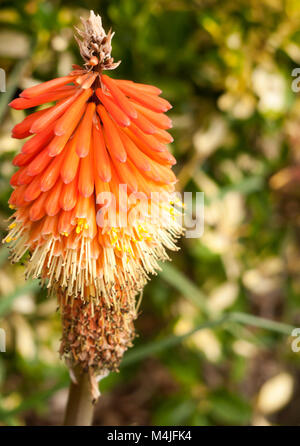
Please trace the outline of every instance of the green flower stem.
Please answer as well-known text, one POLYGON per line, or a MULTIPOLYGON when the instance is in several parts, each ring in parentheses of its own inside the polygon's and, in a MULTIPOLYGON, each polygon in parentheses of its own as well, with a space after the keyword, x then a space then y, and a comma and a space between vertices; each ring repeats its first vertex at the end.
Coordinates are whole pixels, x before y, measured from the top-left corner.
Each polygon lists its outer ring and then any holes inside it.
POLYGON ((69 394, 66 409, 64 423, 65 426, 89 426, 92 424, 94 407, 91 394, 89 377, 88 373, 77 373, 77 384, 71 381, 69 389, 69 394))

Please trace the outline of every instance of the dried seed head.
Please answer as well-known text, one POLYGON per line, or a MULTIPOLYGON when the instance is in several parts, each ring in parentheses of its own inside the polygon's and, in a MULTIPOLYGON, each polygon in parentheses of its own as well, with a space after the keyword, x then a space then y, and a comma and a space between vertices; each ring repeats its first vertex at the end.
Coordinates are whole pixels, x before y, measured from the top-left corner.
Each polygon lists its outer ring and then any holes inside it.
POLYGON ((90 60, 94 61, 98 59, 98 64, 99 70, 111 70, 116 68, 122 62, 120 61, 114 63, 114 59, 111 56, 112 47, 111 45, 111 41, 114 35, 110 29, 107 35, 102 25, 102 21, 100 15, 95 15, 93 11, 90 11, 90 17, 86 20, 82 18, 81 19, 85 30, 80 30, 79 28, 75 27, 78 34, 75 38, 79 46, 81 56, 82 56, 86 63, 85 64, 87 67, 88 65, 95 66, 90 63, 90 60))
POLYGON ((96 377, 105 375, 109 371, 117 371, 125 351, 132 345, 132 341, 135 335, 133 322, 136 317, 135 304, 134 299, 125 300, 120 297, 123 302, 118 306, 112 304, 108 305, 104 299, 96 305, 91 301, 87 302, 78 297, 71 302, 66 301, 65 295, 60 294, 59 298, 61 306, 62 317, 63 335, 61 344, 60 353, 71 368, 79 365, 82 371, 87 372, 96 377))

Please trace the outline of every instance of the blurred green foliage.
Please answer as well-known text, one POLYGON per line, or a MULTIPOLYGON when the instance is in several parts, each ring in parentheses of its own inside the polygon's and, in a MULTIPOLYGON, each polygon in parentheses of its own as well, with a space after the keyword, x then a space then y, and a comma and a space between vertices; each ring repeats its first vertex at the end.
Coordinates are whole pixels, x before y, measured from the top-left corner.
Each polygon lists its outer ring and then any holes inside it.
MULTIPOLYGON (((10 192, 9 179, 13 171, 11 161, 21 142, 10 138, 10 129, 23 118, 23 111, 8 110, 8 101, 29 85, 69 73, 72 63, 81 63, 71 28, 91 9, 101 14, 106 30, 111 26, 116 33, 113 43, 113 57, 123 61, 114 76, 157 85, 174 107, 170 114, 174 123, 172 149, 178 161, 175 169, 179 179, 179 190, 205 192, 205 231, 200 239, 182 239, 180 252, 172 256, 174 262, 146 287, 137 326, 139 337, 125 359, 120 373, 111 375, 101 383, 103 394, 96 411, 95 424, 216 425, 299 424, 299 356, 291 350, 288 334, 291 327, 300 323, 299 182, 300 95, 292 91, 292 70, 300 65, 300 4, 296 0, 146 0, 60 1, 1 1, 0 22, 0 66, 7 72, 7 92, 0 95, 0 115, 2 119, 0 137, 0 228, 4 235, 9 213, 7 202, 10 192)), ((0 324, 7 332, 7 353, 0 353, 0 424, 60 424, 69 380, 66 369, 58 357, 60 323, 55 301, 48 298, 35 282, 24 283, 22 266, 8 264, 6 247, 0 250, 0 324)))

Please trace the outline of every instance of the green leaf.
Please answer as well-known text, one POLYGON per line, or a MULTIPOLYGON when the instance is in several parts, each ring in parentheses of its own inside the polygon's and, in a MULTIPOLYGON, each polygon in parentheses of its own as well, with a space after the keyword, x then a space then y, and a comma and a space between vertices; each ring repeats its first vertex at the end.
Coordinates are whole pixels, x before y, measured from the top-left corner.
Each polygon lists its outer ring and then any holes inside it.
POLYGON ((285 324, 254 316, 244 313, 233 312, 231 313, 226 313, 224 316, 214 320, 209 320, 197 326, 192 330, 180 336, 171 335, 164 338, 144 345, 136 348, 126 353, 121 366, 126 366, 139 361, 147 357, 161 352, 179 344, 185 339, 189 337, 196 332, 208 328, 212 328, 220 326, 225 323, 236 322, 243 324, 265 329, 274 331, 281 334, 290 335, 292 331, 295 327, 285 324))
POLYGON ((250 404, 236 394, 230 393, 224 390, 225 391, 219 391, 211 396, 210 401, 212 405, 212 416, 217 419, 217 423, 222 423, 233 425, 247 425, 250 421, 252 412, 250 404))
POLYGON ((197 286, 192 283, 187 277, 172 265, 166 263, 162 265, 162 269, 159 274, 167 283, 177 289, 181 293, 190 301, 201 310, 206 314, 208 313, 206 302, 207 300, 206 296, 199 290, 197 286))

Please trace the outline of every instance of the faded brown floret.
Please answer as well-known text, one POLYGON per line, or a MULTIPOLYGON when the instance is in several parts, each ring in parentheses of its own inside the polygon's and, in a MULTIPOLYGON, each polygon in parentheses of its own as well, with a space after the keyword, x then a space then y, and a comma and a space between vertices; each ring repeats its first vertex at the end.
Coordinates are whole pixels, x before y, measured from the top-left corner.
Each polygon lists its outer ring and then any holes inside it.
POLYGON ((88 302, 78 298, 68 302, 63 295, 59 296, 61 306, 63 333, 60 351, 60 354, 65 357, 69 366, 74 367, 78 364, 83 372, 91 371, 93 376, 100 376, 105 374, 109 371, 117 371, 124 353, 128 347, 132 346, 132 341, 135 336, 133 321, 136 319, 136 314, 134 300, 123 299, 120 294, 120 305, 109 305, 103 300, 98 305, 94 305, 92 301, 88 302))

